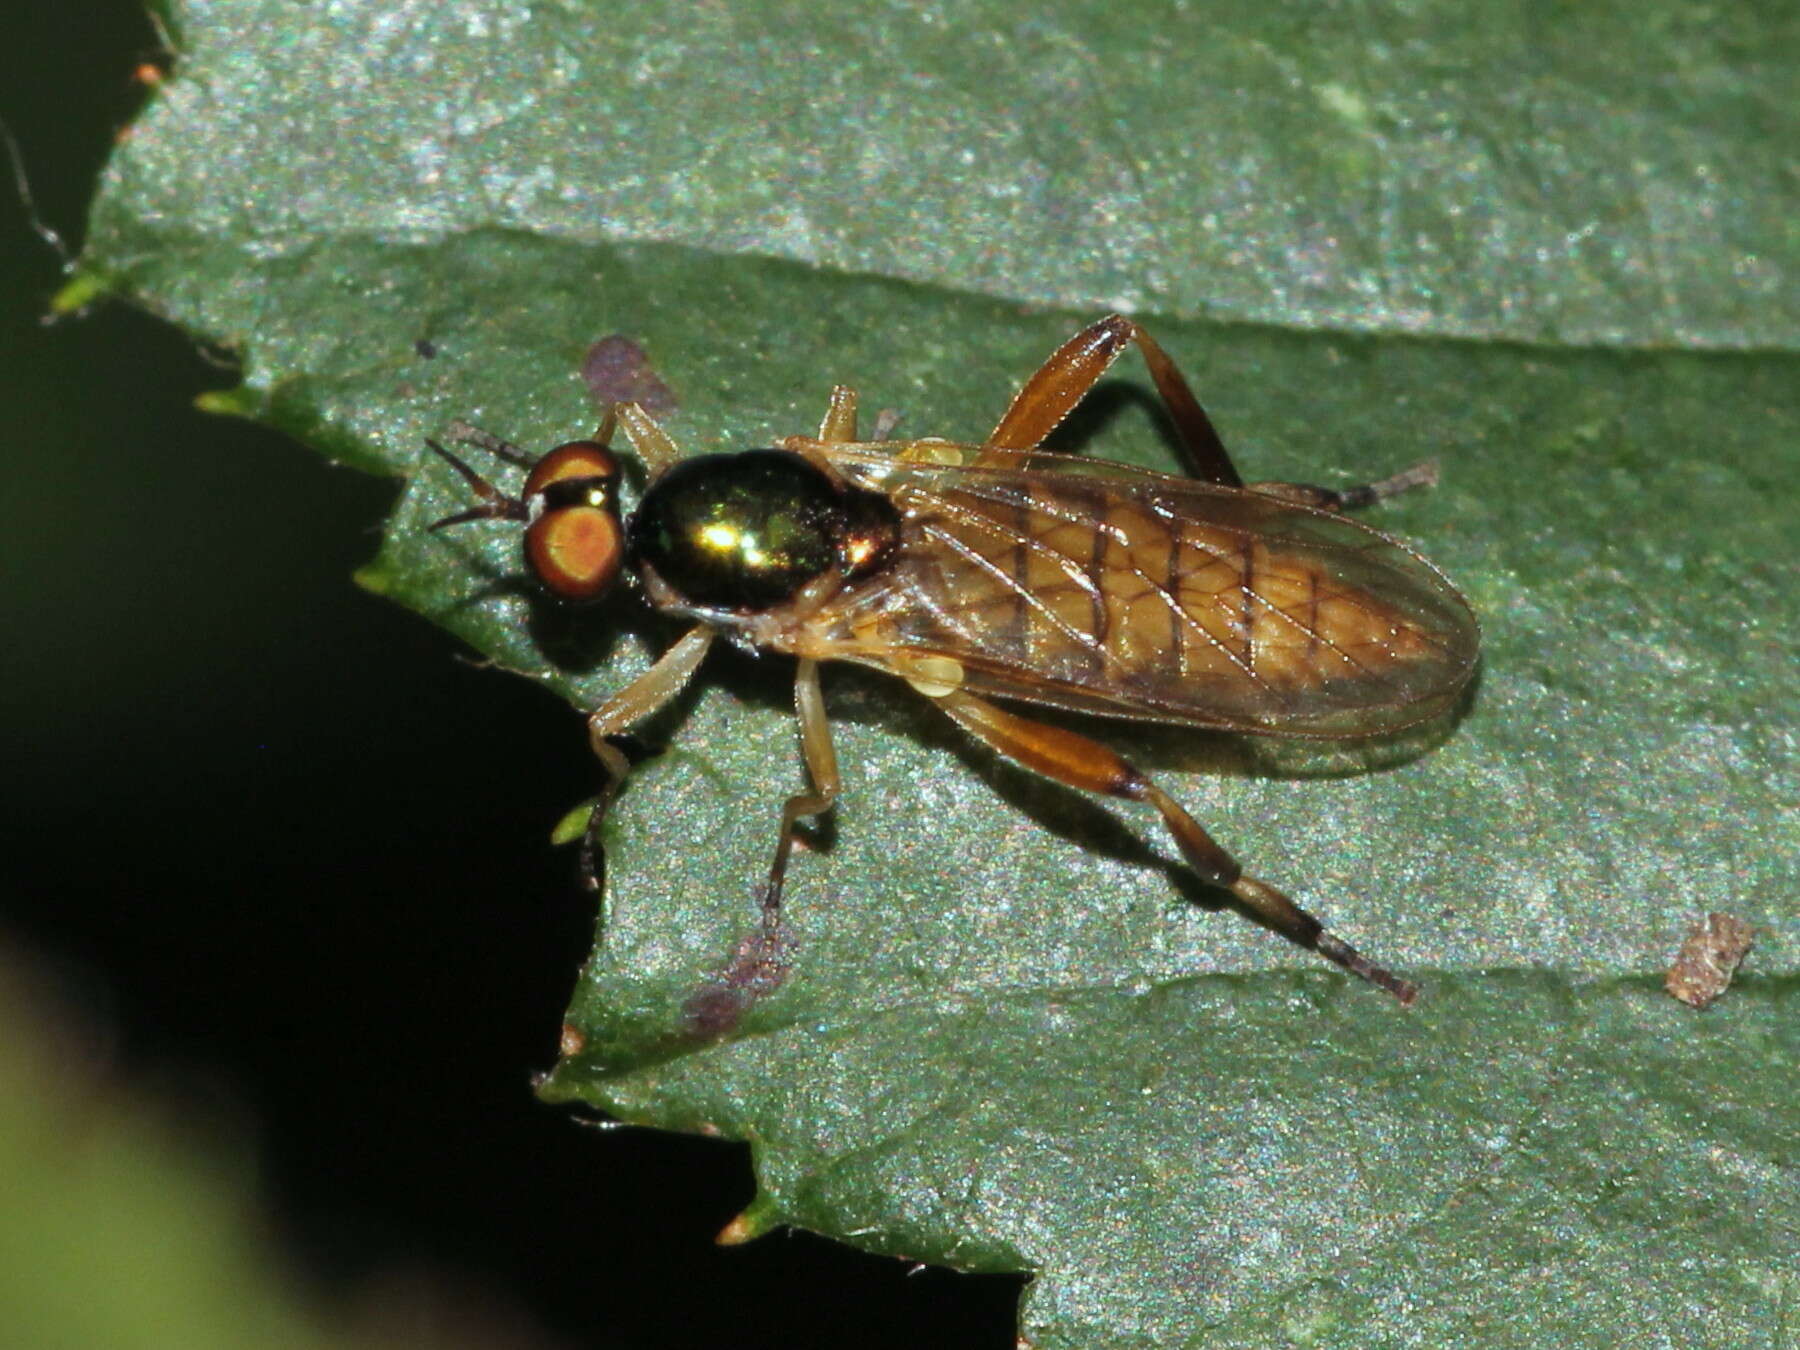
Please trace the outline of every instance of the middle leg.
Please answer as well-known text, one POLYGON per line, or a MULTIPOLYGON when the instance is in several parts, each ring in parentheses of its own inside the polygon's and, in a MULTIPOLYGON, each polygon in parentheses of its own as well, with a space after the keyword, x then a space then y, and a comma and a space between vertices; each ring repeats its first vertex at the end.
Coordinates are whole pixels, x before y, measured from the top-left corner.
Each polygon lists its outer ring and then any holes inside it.
POLYGON ((853 388, 837 384, 832 391, 827 411, 822 420, 818 436, 819 441, 827 443, 849 443, 857 440, 857 394, 853 388))
POLYGON ((800 659, 795 683, 795 707, 800 729, 803 756, 814 791, 791 796, 783 806, 781 829, 769 875, 761 900, 765 929, 773 929, 778 923, 785 874, 794 843, 796 826, 801 818, 821 815, 832 808, 840 789, 840 778, 815 659, 800 659))

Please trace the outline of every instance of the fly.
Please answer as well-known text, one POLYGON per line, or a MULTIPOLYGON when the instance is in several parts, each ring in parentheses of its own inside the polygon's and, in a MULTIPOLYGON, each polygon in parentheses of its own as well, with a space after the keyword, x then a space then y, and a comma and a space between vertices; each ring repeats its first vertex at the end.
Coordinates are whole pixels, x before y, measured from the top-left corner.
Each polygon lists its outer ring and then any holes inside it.
POLYGON ((1154 806, 1195 874, 1265 926, 1410 1004, 1417 987, 1366 958, 1273 886, 1252 876, 1153 780, 1096 739, 1000 706, 1005 702, 1256 735, 1349 738, 1386 734, 1438 715, 1453 704, 1476 668, 1480 630, 1466 601, 1439 571, 1404 545, 1341 514, 1436 479, 1430 464, 1357 488, 1245 482, 1172 359, 1135 321, 1113 314, 1074 335, 1027 380, 988 439, 977 445, 924 438, 859 442, 854 390, 835 387, 817 437, 790 436, 773 447, 688 458, 637 403, 617 404, 591 440, 571 441, 538 458, 464 424, 456 436, 528 471, 518 496, 504 492, 432 441, 481 500, 431 528, 494 518, 522 524, 527 565, 549 592, 572 601, 600 600, 626 575, 649 606, 692 624, 651 668, 588 715, 589 740, 607 775, 588 827, 588 875, 599 825, 631 766, 615 739, 668 703, 692 679, 716 637, 797 658, 795 704, 811 791, 787 799, 762 903, 765 931, 774 930, 798 821, 830 811, 841 788, 818 672, 822 661, 852 661, 901 678, 992 751, 1060 784, 1154 806), (1137 344, 1185 450, 1189 476, 1174 476, 1039 448, 1125 348, 1137 344), (612 434, 621 424, 649 474, 637 511, 622 517, 612 434))

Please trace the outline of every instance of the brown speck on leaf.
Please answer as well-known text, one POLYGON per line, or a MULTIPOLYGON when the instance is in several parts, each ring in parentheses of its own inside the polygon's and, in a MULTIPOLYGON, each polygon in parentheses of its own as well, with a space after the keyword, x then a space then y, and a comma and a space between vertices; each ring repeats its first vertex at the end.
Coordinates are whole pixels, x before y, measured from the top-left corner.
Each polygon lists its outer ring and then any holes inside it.
POLYGON ((637 343, 620 334, 601 338, 589 348, 582 363, 582 376, 597 405, 634 401, 652 416, 660 417, 677 410, 678 402, 672 390, 655 372, 646 353, 637 343))
POLYGON ((1665 978, 1665 987, 1670 995, 1694 1008, 1704 1008, 1718 998, 1731 983, 1736 970, 1752 943, 1753 929, 1748 923, 1727 914, 1710 913, 1690 930, 1665 978))
POLYGON ((572 1024, 565 1022, 561 1027, 559 1043, 559 1053, 561 1057, 568 1058, 579 1054, 585 1047, 585 1037, 581 1031, 572 1024))
POLYGON ((713 1040, 731 1033, 756 1001, 780 987, 788 971, 788 943, 778 922, 763 924, 739 942, 731 961, 683 1004, 682 1017, 684 1032, 696 1039, 713 1040))

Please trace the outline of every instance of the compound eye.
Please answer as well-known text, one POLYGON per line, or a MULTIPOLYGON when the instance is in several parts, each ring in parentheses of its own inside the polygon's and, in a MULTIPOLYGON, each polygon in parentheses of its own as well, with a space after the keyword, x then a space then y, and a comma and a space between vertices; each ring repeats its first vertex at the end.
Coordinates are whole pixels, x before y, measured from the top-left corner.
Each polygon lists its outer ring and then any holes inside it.
POLYGON ((609 448, 595 441, 578 440, 559 445, 539 459, 526 479, 522 495, 528 499, 553 484, 570 480, 598 479, 616 483, 620 472, 618 459, 609 448))
POLYGON ((527 563, 546 589, 567 600, 583 602, 601 599, 613 586, 621 572, 624 550, 623 529, 615 510, 583 503, 546 511, 527 527, 524 540, 527 563))
POLYGON ((580 440, 564 443, 544 455, 531 470, 524 486, 524 499, 535 503, 539 513, 524 533, 527 563, 545 587, 562 598, 577 601, 595 601, 610 591, 622 568, 624 540, 615 497, 620 465, 610 448, 595 441, 580 440))

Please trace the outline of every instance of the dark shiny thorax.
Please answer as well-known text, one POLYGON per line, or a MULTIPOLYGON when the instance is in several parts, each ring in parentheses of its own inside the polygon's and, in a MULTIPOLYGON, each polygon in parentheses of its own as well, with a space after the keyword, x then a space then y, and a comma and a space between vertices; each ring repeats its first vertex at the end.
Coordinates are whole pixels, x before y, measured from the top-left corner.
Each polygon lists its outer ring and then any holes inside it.
POLYGON ((784 450, 758 449, 738 453, 696 456, 675 464, 653 482, 626 526, 628 552, 634 568, 647 568, 695 609, 745 614, 760 613, 790 601, 805 585, 835 570, 851 581, 878 571, 899 541, 899 515, 886 496, 840 483, 801 455, 784 450))

